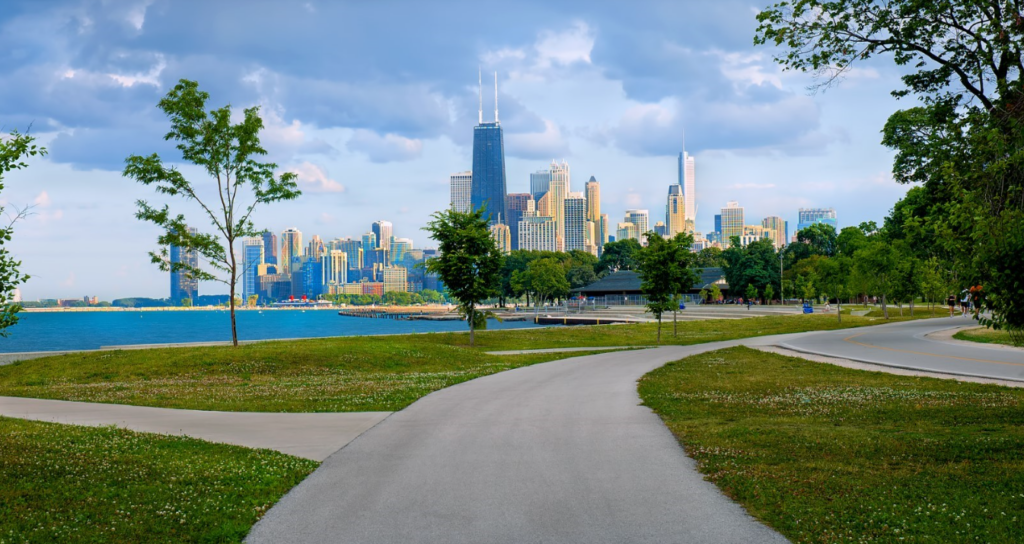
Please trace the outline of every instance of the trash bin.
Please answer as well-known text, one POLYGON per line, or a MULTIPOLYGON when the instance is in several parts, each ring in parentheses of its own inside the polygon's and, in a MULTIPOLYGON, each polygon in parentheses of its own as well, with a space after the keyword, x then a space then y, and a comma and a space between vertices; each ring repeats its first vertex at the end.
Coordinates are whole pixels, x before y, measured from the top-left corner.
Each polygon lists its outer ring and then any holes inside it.
POLYGON ((808 303, 804 303, 803 306, 803 313, 805 314, 809 314, 813 313, 813 307, 808 303))

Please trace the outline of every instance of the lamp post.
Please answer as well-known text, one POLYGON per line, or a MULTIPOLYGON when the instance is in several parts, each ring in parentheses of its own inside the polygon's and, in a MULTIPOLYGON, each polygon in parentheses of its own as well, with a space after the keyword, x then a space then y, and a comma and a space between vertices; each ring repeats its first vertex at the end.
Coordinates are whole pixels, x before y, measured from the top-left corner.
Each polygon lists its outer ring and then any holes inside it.
POLYGON ((784 254, 781 250, 779 254, 780 256, 780 304, 784 306, 784 294, 783 271, 783 264, 784 254))

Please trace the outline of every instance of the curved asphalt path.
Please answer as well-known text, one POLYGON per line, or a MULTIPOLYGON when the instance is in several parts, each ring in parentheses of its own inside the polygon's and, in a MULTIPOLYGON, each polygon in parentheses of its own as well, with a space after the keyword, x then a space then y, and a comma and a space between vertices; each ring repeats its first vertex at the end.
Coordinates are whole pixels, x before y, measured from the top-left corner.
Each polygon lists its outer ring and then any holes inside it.
POLYGON ((1024 381, 1024 350, 1005 349, 978 344, 967 345, 928 338, 927 334, 954 327, 978 325, 973 319, 957 317, 929 319, 864 328, 792 335, 776 343, 781 347, 796 351, 900 368, 957 375, 1018 381, 1024 381))
POLYGON ((640 403, 635 382, 651 369, 692 354, 737 344, 737 341, 686 347, 670 347, 577 357, 499 373, 435 392, 388 418, 327 459, 317 471, 289 493, 254 528, 246 541, 253 543, 580 543, 675 542, 756 543, 787 542, 783 537, 755 520, 703 478, 660 419, 640 403))

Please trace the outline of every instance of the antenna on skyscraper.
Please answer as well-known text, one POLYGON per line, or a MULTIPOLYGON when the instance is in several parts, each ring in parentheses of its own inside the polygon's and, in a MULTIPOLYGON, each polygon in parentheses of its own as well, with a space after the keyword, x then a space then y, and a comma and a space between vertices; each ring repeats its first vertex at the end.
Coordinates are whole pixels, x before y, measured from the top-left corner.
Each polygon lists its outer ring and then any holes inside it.
POLYGON ((478 85, 479 105, 478 120, 478 124, 482 124, 482 73, 478 65, 478 85))
POLYGON ((684 158, 686 155, 685 136, 685 126, 682 131, 682 150, 684 154, 684 158))
POLYGON ((495 123, 498 124, 498 94, 497 77, 497 73, 495 70, 494 74, 495 92, 495 123))

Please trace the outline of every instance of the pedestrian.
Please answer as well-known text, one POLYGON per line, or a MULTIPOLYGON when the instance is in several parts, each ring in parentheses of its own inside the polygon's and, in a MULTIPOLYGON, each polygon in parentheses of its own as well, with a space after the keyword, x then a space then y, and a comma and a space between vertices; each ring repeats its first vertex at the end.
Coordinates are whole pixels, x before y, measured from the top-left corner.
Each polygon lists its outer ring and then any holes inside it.
POLYGON ((962 298, 960 302, 961 308, 961 316, 967 316, 969 310, 970 302, 970 292, 966 289, 962 291, 962 298))
POLYGON ((947 298, 947 303, 949 307, 950 317, 954 317, 954 311, 956 304, 956 297, 951 293, 947 298))
POLYGON ((831 312, 830 299, 826 298, 824 308, 825 313, 826 312, 831 312))

